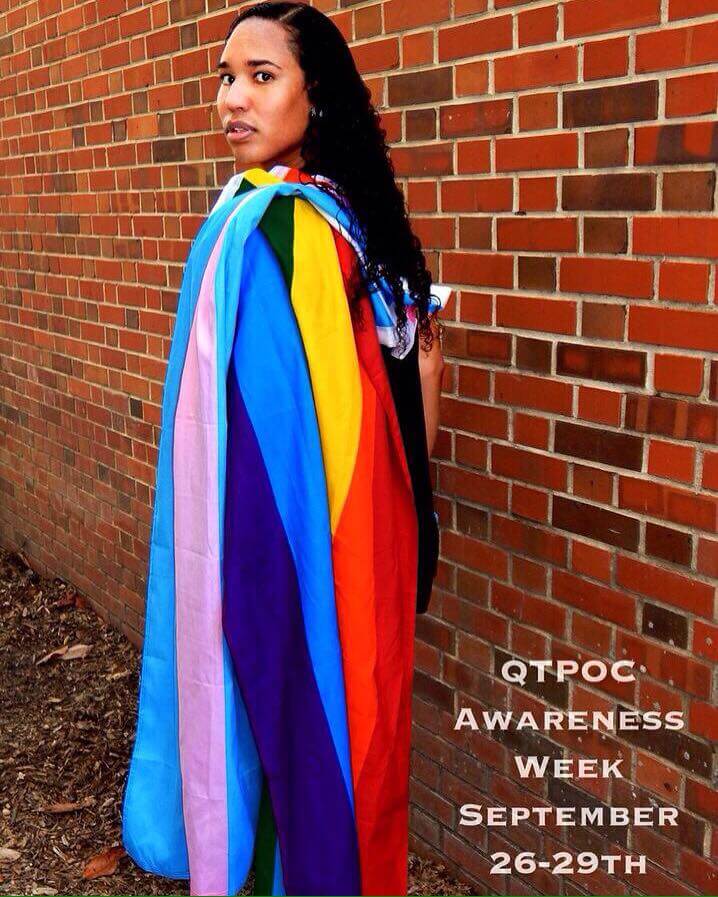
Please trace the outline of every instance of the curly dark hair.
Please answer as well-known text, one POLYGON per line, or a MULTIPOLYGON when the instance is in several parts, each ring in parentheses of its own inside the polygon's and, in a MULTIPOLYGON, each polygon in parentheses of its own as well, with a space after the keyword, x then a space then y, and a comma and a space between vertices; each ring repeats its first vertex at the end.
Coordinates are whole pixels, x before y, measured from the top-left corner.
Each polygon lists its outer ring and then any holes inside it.
MULTIPOLYGON (((410 295, 415 304, 422 345, 428 352, 434 335, 429 307, 431 281, 419 239, 412 231, 403 194, 396 183, 394 169, 379 116, 371 101, 371 94, 360 75, 345 39, 331 19, 312 6, 287 0, 269 0, 244 8, 230 24, 225 43, 239 23, 251 17, 273 20, 283 25, 288 34, 290 47, 304 73, 309 100, 320 114, 310 118, 301 149, 303 170, 318 187, 332 193, 344 209, 348 206, 363 230, 366 242, 365 279, 371 285, 383 277, 396 297, 403 297, 402 277, 406 278, 410 295), (338 192, 312 179, 316 173, 329 178, 340 188, 338 192)), ((406 311, 403 301, 396 301, 397 327, 402 342, 406 335, 406 311)), ((362 290, 362 281, 356 268, 352 277, 352 303, 357 300, 362 290)))

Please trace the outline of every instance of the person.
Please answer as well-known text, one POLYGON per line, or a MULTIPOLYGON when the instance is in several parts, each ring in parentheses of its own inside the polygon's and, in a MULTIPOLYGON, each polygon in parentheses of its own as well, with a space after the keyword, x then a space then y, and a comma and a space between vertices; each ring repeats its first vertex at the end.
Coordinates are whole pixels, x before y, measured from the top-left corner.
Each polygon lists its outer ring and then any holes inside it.
POLYGON ((396 181, 378 116, 342 35, 327 16, 302 3, 271 1, 245 8, 232 22, 219 59, 217 113, 240 171, 226 184, 191 246, 183 278, 164 391, 136 733, 122 805, 123 844, 141 868, 173 878, 189 878, 192 894, 236 894, 254 868, 256 894, 401 894, 407 891, 409 742, 414 613, 426 611, 438 554, 438 525, 433 509, 428 457, 437 435, 442 358, 436 318, 447 292, 432 282, 396 181))

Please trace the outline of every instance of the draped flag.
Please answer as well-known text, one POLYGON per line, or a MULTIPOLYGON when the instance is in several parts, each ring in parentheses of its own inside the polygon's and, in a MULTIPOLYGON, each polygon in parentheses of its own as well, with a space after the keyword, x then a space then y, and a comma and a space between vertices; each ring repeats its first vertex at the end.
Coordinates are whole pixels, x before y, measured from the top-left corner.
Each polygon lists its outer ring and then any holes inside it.
POLYGON ((219 201, 195 237, 184 273, 164 387, 136 735, 123 801, 123 844, 142 869, 173 878, 190 878, 191 894, 236 895, 254 867, 255 893, 319 895, 405 894, 407 889, 409 736, 417 569, 417 513, 400 429, 380 345, 393 345, 392 303, 379 291, 364 292, 353 315, 348 300, 352 262, 363 250, 355 223, 330 195, 278 166, 279 175, 254 168, 241 174, 239 194, 219 201))

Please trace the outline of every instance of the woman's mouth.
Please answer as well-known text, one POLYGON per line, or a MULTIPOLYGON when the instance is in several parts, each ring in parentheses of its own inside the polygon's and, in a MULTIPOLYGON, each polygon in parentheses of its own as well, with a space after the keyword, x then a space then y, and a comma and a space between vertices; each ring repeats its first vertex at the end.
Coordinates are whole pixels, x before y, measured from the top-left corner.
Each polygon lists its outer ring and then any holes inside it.
POLYGON ((239 124, 234 124, 227 127, 226 134, 228 141, 233 142, 239 142, 248 139, 251 135, 255 133, 255 129, 239 124))

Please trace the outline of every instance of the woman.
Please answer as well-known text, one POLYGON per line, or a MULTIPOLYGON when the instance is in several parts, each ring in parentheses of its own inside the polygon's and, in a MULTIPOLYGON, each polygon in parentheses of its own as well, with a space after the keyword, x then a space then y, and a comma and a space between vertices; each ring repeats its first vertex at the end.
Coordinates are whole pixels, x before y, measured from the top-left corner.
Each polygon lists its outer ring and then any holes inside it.
POLYGON ((246 8, 231 25, 219 62, 218 114, 242 174, 231 180, 193 242, 184 275, 165 385, 152 538, 137 731, 123 804, 123 842, 141 868, 190 881, 193 894, 235 894, 254 865, 256 894, 406 894, 408 779, 414 612, 425 610, 436 563, 437 530, 431 504, 427 453, 436 435, 441 355, 431 324, 437 307, 419 245, 411 233, 376 115, 345 42, 331 21, 311 7, 280 1, 246 8))

